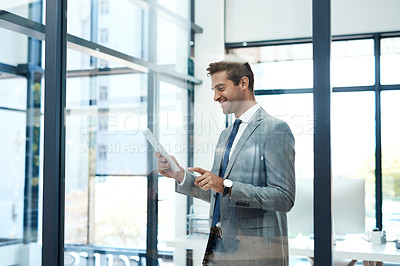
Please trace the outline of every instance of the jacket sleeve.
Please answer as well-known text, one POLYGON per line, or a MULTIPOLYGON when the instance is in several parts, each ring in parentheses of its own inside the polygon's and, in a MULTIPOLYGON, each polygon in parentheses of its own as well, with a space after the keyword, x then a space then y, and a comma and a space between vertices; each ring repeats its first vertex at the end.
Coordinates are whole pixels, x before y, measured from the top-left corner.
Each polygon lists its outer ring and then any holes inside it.
POLYGON ((179 193, 194 197, 205 201, 209 203, 210 203, 211 197, 211 190, 205 191, 194 185, 195 176, 191 173, 187 171, 185 171, 186 175, 186 177, 183 184, 178 184, 176 183, 175 187, 175 191, 179 193))
POLYGON ((265 141, 263 146, 264 168, 267 173, 257 173, 261 176, 266 177, 266 181, 265 186, 256 186, 252 184, 236 181, 233 182, 229 204, 231 207, 248 208, 255 208, 276 211, 289 212, 293 206, 295 198, 295 171, 294 167, 295 153, 294 147, 295 143, 293 135, 289 127, 286 123, 282 122, 276 126, 274 131, 268 132, 265 136, 265 141))

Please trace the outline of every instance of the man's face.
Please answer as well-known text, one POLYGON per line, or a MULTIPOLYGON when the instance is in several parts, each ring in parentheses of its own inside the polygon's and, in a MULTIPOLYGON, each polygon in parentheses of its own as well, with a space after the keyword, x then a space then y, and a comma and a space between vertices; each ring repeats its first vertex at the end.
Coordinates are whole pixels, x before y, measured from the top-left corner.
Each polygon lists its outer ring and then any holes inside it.
POLYGON ((211 77, 212 84, 212 88, 214 91, 214 100, 220 103, 222 109, 224 114, 228 114, 237 112, 239 110, 243 100, 243 95, 239 87, 234 85, 233 81, 228 79, 226 71, 214 73, 211 77))

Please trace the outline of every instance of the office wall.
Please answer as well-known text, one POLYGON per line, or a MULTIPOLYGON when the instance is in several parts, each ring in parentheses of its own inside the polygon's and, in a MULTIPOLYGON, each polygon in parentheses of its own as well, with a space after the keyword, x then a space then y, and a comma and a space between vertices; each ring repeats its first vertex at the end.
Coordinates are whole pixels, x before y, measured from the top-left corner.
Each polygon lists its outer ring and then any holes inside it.
MULTIPOLYGON (((311 37, 312 33, 312 0, 286 0, 282 1, 264 0, 250 0, 246 1, 238 0, 226 0, 226 42, 260 41, 265 40, 289 39, 296 38, 311 37)), ((400 1, 396 0, 386 0, 382 1, 376 0, 332 0, 332 35, 343 35, 363 33, 394 31, 400 30, 400 17, 398 12, 400 9, 400 1)))

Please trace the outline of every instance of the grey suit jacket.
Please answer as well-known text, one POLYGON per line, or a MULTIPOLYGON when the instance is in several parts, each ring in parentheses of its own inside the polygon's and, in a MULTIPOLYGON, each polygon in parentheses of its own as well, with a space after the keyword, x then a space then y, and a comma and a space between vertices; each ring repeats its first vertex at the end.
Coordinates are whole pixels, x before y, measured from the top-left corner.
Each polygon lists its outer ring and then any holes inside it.
MULTIPOLYGON (((287 213, 294 206, 295 194, 295 172, 294 165, 295 155, 293 134, 286 123, 267 114, 261 107, 252 119, 232 152, 224 177, 233 180, 231 195, 221 196, 220 202, 221 206, 221 212, 220 216, 223 238, 218 245, 215 255, 219 265, 288 265, 287 213)), ((203 191, 194 185, 194 176, 188 175, 182 186, 176 186, 177 192, 196 197, 211 203, 210 210, 210 220, 211 222, 215 201, 215 191, 203 191)), ((216 149, 213 166, 211 172, 219 176, 223 155, 232 127, 231 125, 221 133, 216 149)))

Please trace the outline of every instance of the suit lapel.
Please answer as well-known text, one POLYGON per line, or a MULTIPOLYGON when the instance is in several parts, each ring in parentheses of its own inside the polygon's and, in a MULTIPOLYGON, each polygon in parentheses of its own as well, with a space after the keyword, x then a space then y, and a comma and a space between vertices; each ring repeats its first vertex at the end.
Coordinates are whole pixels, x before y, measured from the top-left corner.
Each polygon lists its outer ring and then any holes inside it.
MULTIPOLYGON (((212 171, 212 173, 218 176, 219 176, 222 162, 222 158, 228 141, 231 130, 225 130, 222 134, 217 144, 215 154, 214 163, 212 171)), ((215 202, 216 192, 212 190, 211 193, 211 202, 210 215, 214 214, 213 213, 215 202)))
POLYGON ((230 157, 225 174, 223 178, 226 178, 230 171, 239 153, 242 148, 254 131, 260 124, 260 122, 263 118, 263 114, 265 113, 261 107, 256 113, 255 115, 256 115, 255 119, 251 120, 249 124, 246 128, 235 147, 230 157))
POLYGON ((223 134, 218 142, 216 147, 215 154, 214 162, 212 171, 215 175, 219 175, 222 162, 223 155, 229 138, 230 130, 226 130, 223 134))

